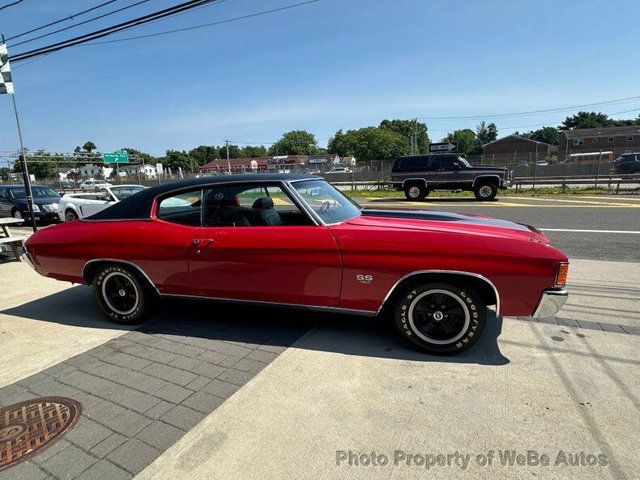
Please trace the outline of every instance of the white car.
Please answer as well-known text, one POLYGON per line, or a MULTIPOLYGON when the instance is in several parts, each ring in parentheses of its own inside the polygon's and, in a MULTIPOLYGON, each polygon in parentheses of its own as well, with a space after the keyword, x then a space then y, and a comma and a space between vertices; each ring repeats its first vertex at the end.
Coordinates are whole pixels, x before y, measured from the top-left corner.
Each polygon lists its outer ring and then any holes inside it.
POLYGON ((352 173, 352 170, 346 167, 336 167, 324 173, 327 174, 348 173, 352 173))
POLYGON ((80 184, 80 189, 83 191, 95 191, 113 186, 109 183, 101 180, 92 179, 88 179, 80 184))
POLYGON ((113 186, 109 186, 95 193, 68 194, 61 197, 58 207, 58 216, 63 221, 70 221, 90 216, 104 209, 125 198, 146 188, 141 185, 119 185, 113 186))

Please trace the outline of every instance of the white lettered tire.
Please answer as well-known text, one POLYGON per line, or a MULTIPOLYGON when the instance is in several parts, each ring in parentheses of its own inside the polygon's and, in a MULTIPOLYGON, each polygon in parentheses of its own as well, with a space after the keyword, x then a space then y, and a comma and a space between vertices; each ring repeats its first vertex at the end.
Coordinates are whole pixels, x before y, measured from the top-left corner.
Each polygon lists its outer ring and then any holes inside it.
POLYGON ((395 311, 395 317, 396 325, 402 337, 430 354, 450 355, 459 353, 469 348, 476 343, 483 333, 486 322, 486 307, 471 290, 444 283, 434 283, 408 289, 398 300, 395 311))
POLYGON ((121 324, 135 324, 143 321, 150 309, 150 304, 152 300, 152 295, 147 286, 143 284, 129 268, 116 264, 112 264, 104 267, 98 271, 92 282, 94 295, 101 310, 109 320, 121 324))

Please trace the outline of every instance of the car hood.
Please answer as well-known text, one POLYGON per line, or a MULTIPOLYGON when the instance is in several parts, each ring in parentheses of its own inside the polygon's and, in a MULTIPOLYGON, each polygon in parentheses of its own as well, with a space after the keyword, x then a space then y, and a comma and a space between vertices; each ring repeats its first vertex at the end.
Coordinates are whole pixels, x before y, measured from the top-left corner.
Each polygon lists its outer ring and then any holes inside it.
MULTIPOLYGON (((33 199, 33 203, 37 205, 44 205, 55 204, 59 203, 60 199, 60 197, 38 197, 40 198, 35 198, 33 199)), ((16 199, 13 201, 17 204, 25 205, 27 204, 27 200, 25 199, 16 199)))
POLYGON ((431 231, 442 231, 466 234, 478 234, 503 238, 511 238, 532 241, 549 244, 549 240, 538 230, 534 227, 510 221, 481 216, 477 216, 446 212, 419 210, 389 210, 363 209, 360 216, 346 222, 351 225, 358 225, 385 228, 431 231))
POLYGON ((505 167, 501 166, 488 165, 484 165, 480 164, 481 165, 475 165, 475 164, 471 166, 475 169, 479 169, 491 171, 502 171, 509 170, 505 167))

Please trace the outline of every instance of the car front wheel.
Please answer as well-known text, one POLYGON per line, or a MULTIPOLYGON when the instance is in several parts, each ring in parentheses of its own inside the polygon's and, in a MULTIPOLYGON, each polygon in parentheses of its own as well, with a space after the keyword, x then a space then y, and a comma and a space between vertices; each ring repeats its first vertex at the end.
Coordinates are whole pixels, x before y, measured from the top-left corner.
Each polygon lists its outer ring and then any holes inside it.
POLYGON ((450 355, 459 353, 469 348, 476 343, 484 331, 486 320, 486 307, 472 291, 452 285, 443 283, 423 285, 406 291, 399 300, 395 312, 396 325, 402 337, 428 353, 443 355, 450 355))
POLYGON ((428 194, 429 192, 425 184, 415 183, 413 184, 409 184, 404 187, 405 196, 407 200, 416 201, 420 201, 424 199, 428 194))
POLYGON ((96 300, 100 308, 107 318, 116 323, 125 324, 134 324, 143 321, 149 312, 152 294, 147 286, 140 282, 129 268, 118 265, 107 265, 97 273, 93 281, 93 289, 96 300))
POLYGON ((477 200, 482 201, 488 201, 492 200, 496 197, 498 190, 497 186, 494 184, 485 183, 483 184, 479 184, 475 186, 474 191, 475 196, 477 200))
POLYGON ((72 210, 68 209, 65 213, 65 221, 71 221, 76 220, 79 218, 77 214, 72 210))

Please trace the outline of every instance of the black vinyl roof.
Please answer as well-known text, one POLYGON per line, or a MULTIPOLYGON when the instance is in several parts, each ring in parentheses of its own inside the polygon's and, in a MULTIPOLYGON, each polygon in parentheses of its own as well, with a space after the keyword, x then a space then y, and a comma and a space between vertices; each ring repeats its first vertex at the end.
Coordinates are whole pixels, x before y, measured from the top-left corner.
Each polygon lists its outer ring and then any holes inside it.
POLYGON ((323 179, 314 175, 265 173, 266 174, 238 174, 196 178, 160 184, 140 191, 89 217, 88 220, 115 220, 119 219, 128 220, 149 218, 153 202, 156 197, 169 192, 210 185, 221 185, 234 183, 271 182, 323 179))

